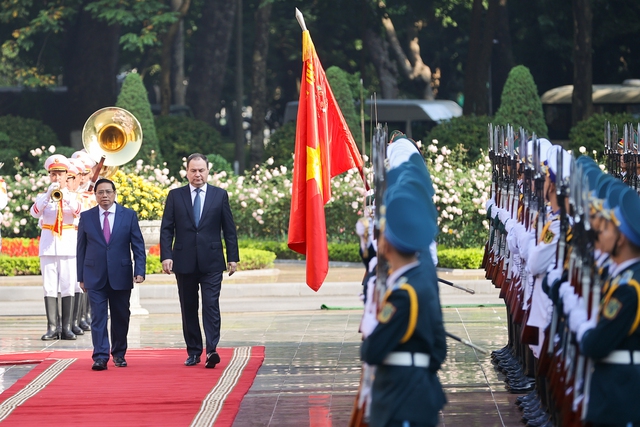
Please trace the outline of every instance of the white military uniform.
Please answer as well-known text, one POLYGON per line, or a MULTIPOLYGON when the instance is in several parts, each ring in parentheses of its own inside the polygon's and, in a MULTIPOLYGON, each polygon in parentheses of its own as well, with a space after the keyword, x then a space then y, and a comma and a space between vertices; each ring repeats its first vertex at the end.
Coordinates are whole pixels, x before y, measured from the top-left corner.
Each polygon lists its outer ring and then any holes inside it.
MULTIPOLYGON (((80 215, 81 206, 75 194, 63 188, 62 192, 63 198, 59 202, 53 201, 47 193, 40 193, 31 208, 30 212, 33 217, 41 219, 40 223, 42 228, 39 248, 39 252, 44 291, 45 297, 57 297, 59 292, 62 297, 74 296, 77 275, 75 264, 77 237, 77 232, 74 225, 74 219, 80 215), (60 206, 62 211, 61 229, 56 228, 60 206)), ((49 157, 47 170, 51 170, 64 164, 68 165, 68 160, 62 156, 58 155, 49 157)))

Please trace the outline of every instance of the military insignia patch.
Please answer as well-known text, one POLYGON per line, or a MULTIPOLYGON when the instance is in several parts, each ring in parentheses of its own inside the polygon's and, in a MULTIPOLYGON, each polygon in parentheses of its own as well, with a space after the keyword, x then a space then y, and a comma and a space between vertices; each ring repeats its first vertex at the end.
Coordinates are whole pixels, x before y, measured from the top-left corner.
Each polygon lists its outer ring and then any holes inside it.
POLYGON ((394 314, 396 310, 395 306, 391 303, 387 302, 379 313, 377 317, 378 321, 383 324, 388 322, 391 319, 394 314))
POLYGON ((552 231, 548 229, 544 235, 542 239, 543 243, 548 244, 552 242, 555 236, 555 235, 552 231))
POLYGON ((611 298, 604 307, 603 311, 603 315, 606 319, 611 320, 615 319, 622 307, 622 303, 616 298, 611 298))

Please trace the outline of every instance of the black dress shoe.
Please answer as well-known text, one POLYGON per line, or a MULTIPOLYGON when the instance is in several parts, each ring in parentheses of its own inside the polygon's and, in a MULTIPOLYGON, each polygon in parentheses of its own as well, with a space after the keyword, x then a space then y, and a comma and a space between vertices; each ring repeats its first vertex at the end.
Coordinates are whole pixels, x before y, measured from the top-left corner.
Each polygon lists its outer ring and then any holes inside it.
POLYGON ((124 357, 114 357, 114 365, 117 367, 127 367, 127 363, 124 357))
POLYGON ((190 355, 186 360, 184 363, 186 366, 194 366, 198 363, 200 363, 200 356, 198 355, 190 355))
POLYGON ((107 361, 103 359, 99 359, 93 362, 92 370, 97 371, 102 371, 107 369, 107 361))
POLYGON ((220 364, 220 358, 219 354, 215 351, 214 351, 207 354, 207 360, 205 366, 207 368, 215 368, 215 367, 219 362, 220 364))

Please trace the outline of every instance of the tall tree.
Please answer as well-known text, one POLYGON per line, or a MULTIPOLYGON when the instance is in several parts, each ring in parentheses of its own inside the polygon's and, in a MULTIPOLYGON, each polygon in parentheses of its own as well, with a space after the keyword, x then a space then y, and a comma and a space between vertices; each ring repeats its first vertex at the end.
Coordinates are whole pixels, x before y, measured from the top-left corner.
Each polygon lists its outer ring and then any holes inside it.
POLYGON ((491 58, 491 95, 488 113, 490 116, 496 111, 499 106, 500 96, 509 73, 511 69, 515 66, 515 62, 512 48, 507 0, 499 0, 499 5, 497 23, 494 35, 494 41, 491 58))
POLYGON ((574 125, 581 121, 590 117, 593 113, 592 90, 593 75, 592 66, 592 13, 590 4, 591 0, 572 0, 574 31, 573 61, 574 65, 573 76, 572 111, 572 124, 574 125))
POLYGON ((179 29, 180 25, 190 6, 190 0, 182 0, 182 3, 177 10, 177 19, 171 25, 167 31, 162 37, 161 81, 161 115, 168 115, 172 99, 171 92, 171 77, 174 40, 179 29))
POLYGON ((255 35, 252 62, 252 92, 251 96, 252 104, 251 138, 250 159, 250 166, 261 164, 263 160, 264 150, 264 139, 265 119, 267 108, 267 87, 266 83, 267 63, 267 57, 269 49, 269 38, 270 20, 273 3, 269 2, 264 4, 260 4, 254 14, 255 30, 255 35))
POLYGON ((479 115, 488 115, 488 95, 487 84, 489 80, 489 70, 493 45, 494 35, 498 14, 499 0, 489 0, 486 16, 482 19, 484 14, 483 0, 474 0, 472 11, 467 61, 465 65, 464 92, 464 99, 463 114, 468 115, 472 114, 479 115))
MULTIPOLYGON (((181 106, 185 105, 186 86, 185 82, 184 45, 185 41, 184 30, 184 19, 180 19, 178 29, 173 41, 172 52, 171 82, 172 92, 172 103, 181 106)), ((183 3, 183 0, 171 0, 172 10, 178 11, 183 3)))
POLYGON ((235 142, 234 167, 236 173, 242 174, 245 169, 245 156, 244 156, 246 141, 244 129, 243 111, 244 97, 244 81, 243 76, 244 72, 243 57, 243 0, 235 0, 237 3, 237 16, 235 43, 235 88, 235 99, 233 105, 233 118, 235 142))
POLYGON ((205 2, 201 17, 197 25, 197 30, 194 36, 193 44, 196 48, 189 80, 189 86, 187 90, 187 103, 192 109, 195 117, 210 124, 215 124, 215 116, 220 108, 231 38, 237 9, 237 2, 224 0, 210 0, 205 2))

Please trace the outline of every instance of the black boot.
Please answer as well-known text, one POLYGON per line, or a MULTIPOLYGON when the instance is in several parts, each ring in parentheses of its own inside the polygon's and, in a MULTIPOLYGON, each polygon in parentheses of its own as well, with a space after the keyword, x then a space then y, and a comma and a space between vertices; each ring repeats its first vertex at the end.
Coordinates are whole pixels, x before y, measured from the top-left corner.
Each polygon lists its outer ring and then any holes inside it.
POLYGON ((72 316, 71 328, 72 332, 76 335, 83 335, 84 331, 79 327, 79 315, 81 307, 81 299, 82 293, 75 293, 74 302, 74 306, 72 316))
POLYGON ((44 297, 45 307, 47 319, 47 332, 40 338, 43 340, 55 340, 59 339, 59 335, 57 329, 58 306, 57 301, 57 297, 44 297))
POLYGON ((61 327, 62 325, 61 338, 64 340, 75 340, 76 336, 71 330, 71 319, 73 312, 74 300, 74 296, 69 296, 65 297, 62 297, 62 317, 61 315, 62 322, 61 327))
MULTIPOLYGON (((85 332, 91 331, 90 325, 86 319, 86 313, 88 309, 89 304, 88 297, 87 293, 80 294, 79 317, 78 326, 85 332)), ((76 304, 78 300, 76 297, 76 304)))

